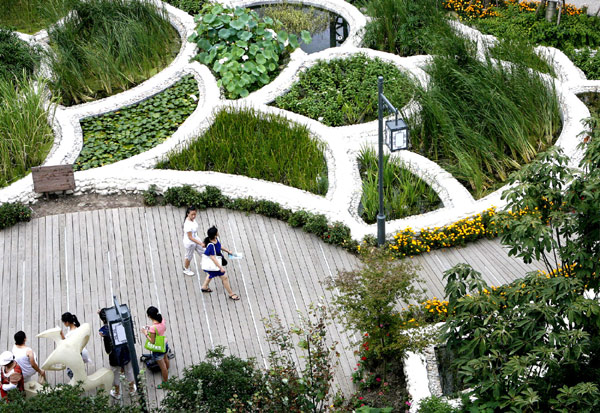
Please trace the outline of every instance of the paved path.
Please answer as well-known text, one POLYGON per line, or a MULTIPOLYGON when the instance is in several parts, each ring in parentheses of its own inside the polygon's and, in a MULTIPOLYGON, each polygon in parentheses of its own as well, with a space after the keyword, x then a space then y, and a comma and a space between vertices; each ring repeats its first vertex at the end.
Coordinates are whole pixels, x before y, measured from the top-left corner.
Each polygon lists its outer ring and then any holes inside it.
MULTIPOLYGON (((327 303, 332 295, 322 287, 321 280, 357 266, 357 258, 343 250, 324 243, 314 236, 290 227, 286 223, 256 215, 218 209, 199 212, 197 220, 201 229, 217 224, 224 245, 244 253, 245 259, 231 262, 228 269, 234 290, 243 298, 237 302, 229 301, 219 280, 212 283, 213 294, 203 294, 200 290, 201 278, 182 276, 182 226, 184 210, 171 207, 109 209, 47 216, 0 231, 0 280, 4 298, 0 302, 0 351, 12 348, 14 332, 23 329, 29 335, 29 343, 38 353, 39 359, 43 361, 55 347, 52 341, 33 337, 39 332, 59 324, 60 315, 67 310, 76 314, 82 322, 90 322, 95 332, 100 326, 96 309, 112 305, 112 294, 132 309, 136 330, 147 323, 144 310, 150 305, 158 306, 168 323, 167 335, 177 354, 171 365, 170 375, 181 375, 184 368, 200 361, 208 349, 220 344, 226 346, 229 352, 244 358, 255 357, 260 366, 266 365, 266 357, 270 352, 262 320, 275 312, 287 325, 298 322, 297 309, 304 310, 322 297, 327 303)), ((421 268, 420 273, 431 296, 443 297, 442 272, 456 263, 469 262, 482 271, 491 284, 501 284, 534 269, 508 257, 497 241, 482 241, 466 247, 433 252, 413 259, 421 268)), ((335 383, 346 392, 351 391, 350 374, 355 362, 352 348, 344 349, 351 339, 338 324, 329 328, 331 338, 341 343, 341 356, 335 383)), ((93 360, 88 368, 89 372, 108 364, 99 337, 94 332, 87 347, 93 360)), ((162 397, 161 390, 155 390, 161 376, 147 373, 151 401, 155 406, 162 397)), ((52 384, 68 381, 66 374, 50 372, 48 376, 52 384)), ((198 274, 198 259, 192 266, 198 274)), ((138 337, 138 352, 142 348, 138 337)))

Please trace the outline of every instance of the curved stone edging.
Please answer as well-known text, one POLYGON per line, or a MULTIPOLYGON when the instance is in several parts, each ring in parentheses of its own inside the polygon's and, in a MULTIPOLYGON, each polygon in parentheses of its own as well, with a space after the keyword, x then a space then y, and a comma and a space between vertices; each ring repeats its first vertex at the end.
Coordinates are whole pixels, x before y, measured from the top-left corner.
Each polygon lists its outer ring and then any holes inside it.
MULTIPOLYGON (((323 213, 332 221, 340 221, 349 226, 355 240, 376 232, 376 224, 368 225, 357 215, 362 191, 362 183, 358 171, 357 156, 362 146, 377 146, 378 121, 340 127, 328 127, 315 120, 267 105, 277 97, 287 92, 298 78, 300 72, 322 60, 347 57, 360 53, 392 63, 426 87, 429 79, 423 68, 433 58, 429 56, 404 57, 360 47, 360 33, 368 20, 355 7, 341 0, 312 0, 308 2, 292 1, 329 10, 343 16, 350 25, 350 36, 342 46, 308 55, 299 49, 292 53, 289 64, 272 82, 245 98, 233 101, 222 98, 214 76, 206 66, 189 60, 196 54, 196 45, 185 41, 195 28, 193 18, 183 11, 155 0, 166 7, 171 22, 183 38, 179 54, 171 64, 154 77, 129 90, 107 98, 67 108, 58 106, 53 128, 57 134, 56 147, 45 161, 45 165, 75 162, 82 146, 81 119, 106 113, 140 102, 171 86, 187 74, 193 74, 199 86, 199 103, 197 108, 169 139, 148 151, 110 165, 75 173, 76 194, 91 192, 106 194, 124 192, 139 193, 154 183, 161 192, 170 187, 188 184, 200 190, 207 185, 219 187, 226 196, 237 197, 251 196, 276 202, 294 210, 302 209, 316 213, 323 213), (326 144, 325 154, 328 168, 329 188, 325 197, 273 182, 213 172, 159 170, 151 169, 171 151, 183 148, 210 126, 213 113, 226 106, 255 108, 258 112, 278 114, 307 127, 312 135, 326 144)), ((482 211, 492 206, 502 207, 504 203, 500 198, 504 187, 481 199, 475 200, 464 186, 437 164, 413 152, 406 151, 391 154, 402 161, 410 171, 424 180, 438 193, 445 207, 428 213, 387 222, 388 234, 410 227, 417 231, 426 227, 440 227, 482 211)), ((583 119, 589 116, 589 111, 575 94, 587 91, 600 91, 600 81, 586 80, 584 74, 561 52, 555 48, 537 47, 536 51, 554 64, 559 79, 552 80, 558 92, 563 129, 556 143, 571 159, 571 165, 576 166, 583 153, 577 149, 578 136, 584 129, 583 119)), ((33 193, 31 177, 27 176, 0 191, 0 202, 14 201, 33 202, 40 195, 33 193)), ((454 29, 477 43, 478 54, 482 56, 485 49, 497 41, 493 36, 485 35, 458 22, 451 22, 454 29)), ((246 6, 277 3, 277 0, 228 0, 229 6, 246 6)), ((402 109, 405 116, 418 111, 418 105, 412 102, 402 109)), ((21 38, 41 40, 46 33, 21 38)))

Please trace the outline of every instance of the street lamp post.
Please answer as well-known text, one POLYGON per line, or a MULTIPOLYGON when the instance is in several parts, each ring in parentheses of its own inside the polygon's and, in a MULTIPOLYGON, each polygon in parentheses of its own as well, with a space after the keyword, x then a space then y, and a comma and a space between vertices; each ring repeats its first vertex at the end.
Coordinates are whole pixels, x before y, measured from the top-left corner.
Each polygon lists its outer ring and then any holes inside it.
POLYGON ((377 216, 377 240, 379 247, 385 243, 385 220, 383 190, 383 146, 384 142, 383 129, 383 114, 384 108, 395 113, 395 121, 386 121, 386 136, 385 143, 392 152, 409 148, 409 136, 407 124, 402 119, 398 119, 399 111, 390 103, 383 93, 383 77, 379 75, 378 80, 378 176, 379 212, 377 216))

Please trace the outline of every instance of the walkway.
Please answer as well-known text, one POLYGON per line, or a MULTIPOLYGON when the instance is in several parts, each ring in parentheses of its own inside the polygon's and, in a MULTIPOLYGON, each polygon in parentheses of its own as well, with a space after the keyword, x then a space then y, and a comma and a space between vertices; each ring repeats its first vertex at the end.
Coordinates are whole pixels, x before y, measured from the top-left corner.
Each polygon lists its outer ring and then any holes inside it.
MULTIPOLYGON (((237 302, 229 301, 219 280, 212 283, 213 294, 201 294, 199 277, 187 277, 181 274, 182 253, 181 234, 184 211, 173 207, 155 207, 100 210, 47 216, 0 232, 0 279, 4 297, 0 304, 0 350, 11 349, 13 332, 23 329, 29 335, 29 343, 38 353, 39 359, 43 361, 55 347, 52 341, 33 337, 39 332, 60 324, 60 315, 67 310, 76 314, 81 321, 90 323, 95 332, 101 326, 95 310, 112 304, 112 294, 131 307, 138 335, 140 326, 147 324, 145 309, 150 305, 156 305, 167 319, 169 340, 177 354, 171 365, 170 375, 181 375, 184 368, 200 361, 211 347, 224 344, 230 353, 244 358, 255 357, 259 366, 264 366, 270 349, 266 341, 262 319, 275 312, 288 325, 298 321, 297 309, 306 310, 308 303, 331 299, 331 293, 323 288, 321 281, 357 264, 357 258, 343 250, 324 243, 314 236, 290 227, 286 223, 256 215, 219 209, 200 211, 197 220, 201 229, 218 224, 224 246, 244 253, 244 259, 230 262, 228 269, 234 290, 243 298, 237 302)), ((470 262, 486 276, 491 284, 500 284, 522 275, 529 269, 535 269, 508 257, 497 241, 482 241, 466 247, 434 252, 412 259, 423 267, 420 272, 432 296, 443 297, 442 272, 457 262, 470 262)), ((346 391, 350 390, 351 369, 355 362, 352 350, 339 348, 341 356, 335 382, 346 391)), ((94 332, 88 345, 93 362, 88 368, 89 373, 108 363, 99 338, 94 332)), ((151 403, 157 405, 163 393, 156 389, 161 375, 147 373, 151 403)), ((350 339, 339 325, 330 326, 330 337, 347 347, 350 339)), ((51 384, 69 381, 65 373, 48 373, 51 384)), ((199 273, 198 260, 193 265, 194 272, 199 273)), ((138 351, 142 348, 138 337, 138 351)))

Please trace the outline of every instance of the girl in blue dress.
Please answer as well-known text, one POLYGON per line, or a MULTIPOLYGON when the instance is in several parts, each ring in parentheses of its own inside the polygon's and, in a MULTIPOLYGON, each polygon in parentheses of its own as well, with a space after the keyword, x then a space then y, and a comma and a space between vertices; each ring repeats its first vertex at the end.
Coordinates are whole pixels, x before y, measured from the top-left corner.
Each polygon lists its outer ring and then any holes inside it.
POLYGON ((232 255, 231 251, 222 247, 218 237, 218 232, 217 228, 213 226, 207 230, 207 236, 204 241, 205 247, 204 255, 208 255, 219 269, 216 271, 203 270, 208 274, 201 288, 202 292, 209 293, 213 291, 209 288, 209 284, 213 278, 218 277, 221 279, 230 299, 236 301, 240 299, 240 297, 232 291, 226 271, 222 264, 218 261, 216 257, 222 255, 221 251, 224 251, 232 255))

